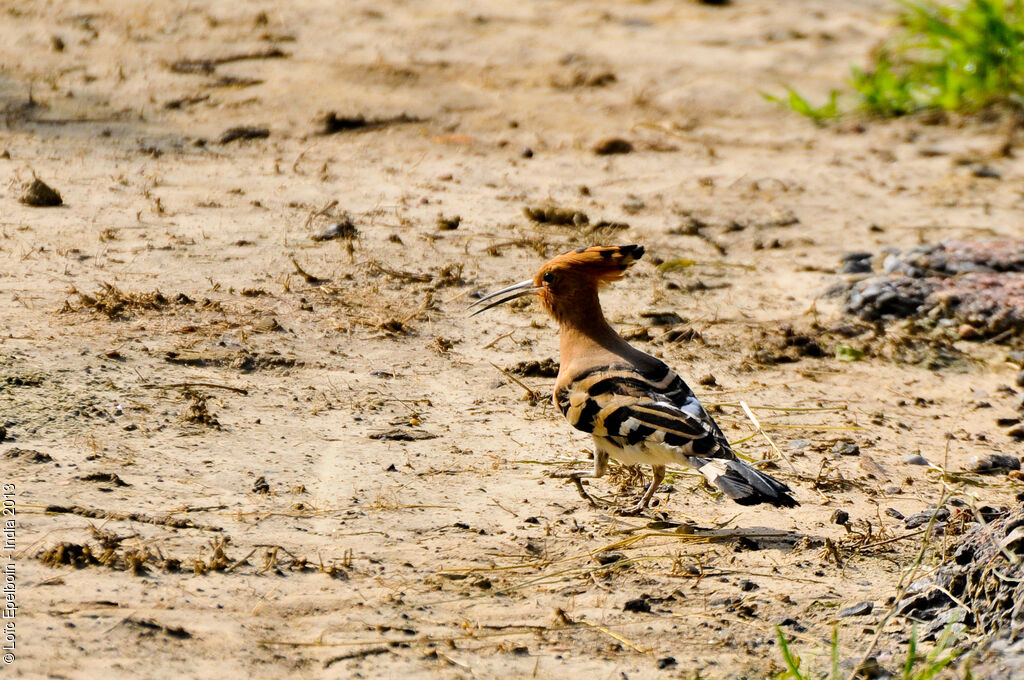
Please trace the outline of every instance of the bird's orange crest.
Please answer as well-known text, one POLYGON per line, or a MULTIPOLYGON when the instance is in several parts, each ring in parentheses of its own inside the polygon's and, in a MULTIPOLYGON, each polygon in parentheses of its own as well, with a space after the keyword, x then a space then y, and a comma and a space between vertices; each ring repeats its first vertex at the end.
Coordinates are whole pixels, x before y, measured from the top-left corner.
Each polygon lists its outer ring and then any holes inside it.
POLYGON ((575 250, 553 258, 542 267, 535 277, 535 284, 539 286, 545 282, 545 276, 558 276, 561 272, 573 275, 587 275, 598 285, 612 282, 621 279, 627 269, 644 255, 644 247, 637 245, 624 245, 622 246, 594 246, 575 250))

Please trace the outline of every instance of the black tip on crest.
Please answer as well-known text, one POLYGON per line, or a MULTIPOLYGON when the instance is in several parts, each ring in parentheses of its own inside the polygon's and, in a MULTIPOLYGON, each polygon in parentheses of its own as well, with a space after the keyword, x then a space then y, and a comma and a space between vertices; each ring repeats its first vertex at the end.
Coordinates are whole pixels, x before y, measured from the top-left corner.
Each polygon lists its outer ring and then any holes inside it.
POLYGON ((638 260, 644 255, 645 249, 643 245, 626 245, 619 248, 624 255, 629 255, 638 260))

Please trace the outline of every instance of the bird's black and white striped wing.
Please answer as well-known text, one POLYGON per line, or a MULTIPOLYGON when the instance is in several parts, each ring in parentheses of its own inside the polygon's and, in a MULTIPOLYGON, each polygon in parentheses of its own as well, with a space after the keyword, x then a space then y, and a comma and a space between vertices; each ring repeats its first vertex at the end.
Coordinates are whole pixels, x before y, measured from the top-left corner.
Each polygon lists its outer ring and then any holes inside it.
POLYGON ((612 365, 593 368, 579 375, 568 385, 559 390, 554 397, 559 409, 575 428, 606 439, 619 447, 647 442, 682 448, 685 454, 733 459, 735 455, 718 427, 683 380, 667 366, 660 362, 655 368, 643 372, 630 366, 612 365))
POLYGON ((792 497, 788 486, 748 465, 738 458, 713 419, 709 416, 683 380, 661 362, 653 369, 643 370, 621 365, 604 366, 584 372, 569 384, 556 392, 555 400, 560 410, 575 428, 585 431, 620 449, 642 444, 677 448, 708 480, 741 505, 768 503, 781 507, 794 507, 800 504, 792 497))

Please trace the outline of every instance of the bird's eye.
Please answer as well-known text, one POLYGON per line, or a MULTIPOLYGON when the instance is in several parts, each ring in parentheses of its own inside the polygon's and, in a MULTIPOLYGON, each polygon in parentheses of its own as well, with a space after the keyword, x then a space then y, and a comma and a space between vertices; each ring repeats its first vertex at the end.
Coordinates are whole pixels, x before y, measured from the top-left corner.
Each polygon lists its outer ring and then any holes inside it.
POLYGON ((542 279, 545 283, 552 283, 554 279, 554 274, 551 272, 547 272, 543 274, 542 279))

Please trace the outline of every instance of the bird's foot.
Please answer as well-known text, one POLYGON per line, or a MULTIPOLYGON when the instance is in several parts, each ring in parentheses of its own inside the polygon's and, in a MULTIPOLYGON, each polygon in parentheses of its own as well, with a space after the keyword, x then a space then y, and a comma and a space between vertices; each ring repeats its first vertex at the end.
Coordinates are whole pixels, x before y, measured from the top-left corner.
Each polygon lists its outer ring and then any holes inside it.
POLYGON ((636 516, 644 514, 648 509, 647 503, 641 502, 627 508, 619 508, 615 513, 621 516, 636 516))
POLYGON ((552 478, 568 479, 573 482, 580 496, 589 503, 592 507, 598 508, 611 505, 605 501, 597 499, 587 492, 582 483, 581 479, 585 477, 591 477, 594 475, 590 472, 568 471, 556 471, 547 475, 552 478))

